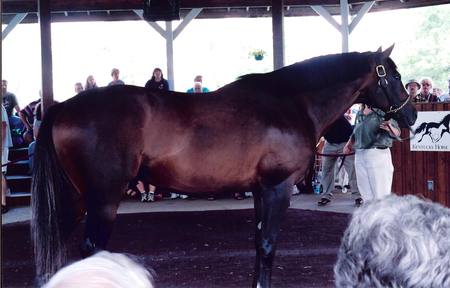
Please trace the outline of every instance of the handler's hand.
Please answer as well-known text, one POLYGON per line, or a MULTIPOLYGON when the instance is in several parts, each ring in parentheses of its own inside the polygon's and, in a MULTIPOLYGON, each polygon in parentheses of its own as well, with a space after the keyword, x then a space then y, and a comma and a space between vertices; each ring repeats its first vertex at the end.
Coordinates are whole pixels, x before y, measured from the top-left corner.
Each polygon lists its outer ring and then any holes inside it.
POLYGON ((353 151, 353 146, 351 142, 347 142, 343 149, 343 153, 346 154, 352 153, 353 151))

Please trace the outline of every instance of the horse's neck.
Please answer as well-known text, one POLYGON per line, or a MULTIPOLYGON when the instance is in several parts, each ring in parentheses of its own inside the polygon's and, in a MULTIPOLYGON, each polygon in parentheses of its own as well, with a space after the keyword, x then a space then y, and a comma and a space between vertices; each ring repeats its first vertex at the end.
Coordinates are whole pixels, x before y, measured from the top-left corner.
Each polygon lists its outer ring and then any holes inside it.
POLYGON ((325 89, 307 97, 307 106, 312 108, 306 110, 308 115, 312 120, 314 126, 315 134, 317 140, 322 136, 326 128, 330 126, 334 122, 341 116, 342 116, 351 105, 354 104, 359 95, 358 90, 360 85, 342 85, 332 92, 325 92, 325 89))

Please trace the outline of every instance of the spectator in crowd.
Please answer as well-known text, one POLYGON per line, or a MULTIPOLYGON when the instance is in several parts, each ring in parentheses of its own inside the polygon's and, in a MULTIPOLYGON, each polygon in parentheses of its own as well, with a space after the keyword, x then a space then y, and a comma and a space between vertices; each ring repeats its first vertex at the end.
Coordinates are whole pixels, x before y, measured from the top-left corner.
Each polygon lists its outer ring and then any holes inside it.
POLYGON ((76 94, 78 94, 83 91, 84 91, 84 90, 83 86, 81 82, 77 82, 76 84, 75 82, 74 89, 76 94))
POLYGON ((358 188, 365 203, 377 199, 381 199, 390 194, 391 190, 394 167, 393 167, 390 149, 394 138, 400 137, 400 129, 397 123, 394 119, 384 120, 385 113, 381 110, 376 108, 372 108, 362 103, 361 109, 357 116, 357 121, 352 135, 342 151, 347 154, 355 150, 355 165, 356 177, 358 188))
POLYGON ((41 122, 42 122, 42 113, 41 102, 39 102, 36 106, 34 110, 33 132, 33 136, 34 140, 30 143, 28 147, 28 151, 29 163, 30 173, 33 171, 34 157, 35 146, 41 122))
POLYGON ((141 198, 140 197, 141 202, 152 202, 163 199, 162 194, 159 194, 155 195, 155 193, 156 187, 150 184, 144 184, 143 180, 136 179, 129 182, 127 193, 126 194, 131 196, 135 196, 136 192, 140 194, 141 198))
POLYGON ((188 93, 204 93, 209 92, 209 89, 203 86, 203 78, 201 75, 197 75, 194 79, 194 86, 186 91, 188 93))
POLYGON ((23 141, 22 134, 25 128, 20 118, 19 119, 20 108, 18 104, 16 96, 12 93, 7 90, 8 83, 7 80, 2 80, 2 103, 6 110, 8 116, 10 132, 12 136, 13 146, 20 146, 24 144, 23 141), (17 116, 13 114, 13 110, 17 110, 16 111, 17 116))
POLYGON ((139 264, 134 260, 124 254, 101 251, 94 255, 74 263, 63 268, 56 273, 43 288, 77 288, 81 287, 88 288, 104 288, 108 287, 115 288, 126 288, 130 287, 143 288, 153 288, 153 276, 146 268, 139 264))
POLYGON ((448 79, 448 93, 442 94, 440 97, 440 101, 443 102, 450 102, 450 76, 448 79))
POLYGON ((125 83, 121 80, 119 79, 120 73, 119 69, 115 68, 113 68, 111 72, 112 81, 108 84, 108 86, 119 85, 124 85, 125 83))
POLYGON ((334 269, 335 281, 335 287, 339 288, 356 287, 398 287, 407 288, 450 287, 450 243, 449 239, 450 219, 450 210, 436 203, 410 195, 402 196, 391 195, 380 201, 375 201, 354 212, 350 223, 344 234, 334 269))
MULTIPOLYGON (((323 150, 323 154, 338 155, 343 153, 343 149, 352 134, 353 130, 351 125, 344 115, 342 116, 328 129, 324 136, 325 142, 323 150)), ((321 183, 323 188, 323 193, 321 198, 318 203, 319 206, 324 206, 331 202, 333 195, 333 189, 335 177, 335 169, 338 157, 334 156, 323 156, 322 167, 322 179, 321 183)), ((355 205, 359 207, 362 203, 362 199, 359 193, 354 169, 354 155, 346 155, 343 164, 341 165, 345 170, 349 178, 349 185, 348 189, 350 189, 355 197, 355 205)))
POLYGON ((7 166, 5 165, 8 161, 9 151, 9 147, 13 146, 11 134, 9 126, 9 122, 6 110, 2 103, 2 185, 1 206, 2 214, 6 213, 8 210, 6 203, 6 195, 8 188, 6 180, 5 175, 7 171, 7 166))
POLYGON ((151 79, 146 82, 145 87, 146 89, 158 91, 160 90, 165 91, 169 91, 169 85, 168 80, 164 79, 162 71, 160 68, 155 68, 153 71, 151 79))
POLYGON ((422 87, 420 92, 417 98, 421 100, 417 102, 438 102, 439 100, 439 98, 432 94, 433 83, 432 82, 431 78, 426 78, 428 77, 421 79, 421 85, 422 87))
POLYGON ((443 90, 441 88, 435 87, 434 87, 432 91, 433 96, 436 96, 438 98, 443 94, 443 90))
POLYGON ((423 100, 419 98, 418 92, 421 87, 419 82, 415 79, 410 79, 405 85, 406 90, 407 88, 408 93, 411 98, 412 102, 416 103, 417 102, 424 102, 423 100))
POLYGON ((21 120, 24 125, 26 130, 23 134, 23 140, 24 138, 26 144, 30 144, 33 140, 33 127, 35 112, 36 106, 40 103, 41 99, 38 99, 28 104, 25 108, 20 111, 19 115, 21 120))
POLYGON ((89 75, 86 80, 85 86, 85 90, 89 90, 94 88, 98 88, 96 81, 93 76, 94 75, 89 75))
POLYGON ((2 99, 3 105, 6 110, 8 117, 10 117, 14 115, 12 113, 15 108, 17 114, 19 114, 20 110, 16 96, 12 93, 7 91, 7 87, 8 83, 7 80, 2 80, 2 99))

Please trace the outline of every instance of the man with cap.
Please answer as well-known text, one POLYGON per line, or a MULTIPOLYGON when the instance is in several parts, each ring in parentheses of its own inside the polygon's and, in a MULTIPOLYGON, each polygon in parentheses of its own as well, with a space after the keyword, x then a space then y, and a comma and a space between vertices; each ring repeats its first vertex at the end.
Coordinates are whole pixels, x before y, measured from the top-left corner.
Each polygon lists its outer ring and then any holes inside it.
POLYGON ((419 90, 421 86, 417 80, 415 79, 411 79, 406 83, 405 87, 407 90, 409 95, 414 103, 421 102, 426 102, 426 99, 422 99, 419 97, 418 90, 419 90))
POLYGON ((428 103, 434 102, 438 102, 440 101, 438 97, 435 95, 433 95, 431 91, 432 91, 433 84, 431 78, 426 77, 421 80, 421 85, 422 87, 420 92, 418 96, 420 99, 424 99, 420 102, 430 102, 428 103))

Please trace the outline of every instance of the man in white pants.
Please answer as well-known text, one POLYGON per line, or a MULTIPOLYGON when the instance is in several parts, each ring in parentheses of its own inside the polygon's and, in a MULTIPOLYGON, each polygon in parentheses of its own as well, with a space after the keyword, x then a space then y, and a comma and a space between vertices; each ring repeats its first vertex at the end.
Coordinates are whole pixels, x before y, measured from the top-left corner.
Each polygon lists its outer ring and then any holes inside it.
POLYGON ((393 173, 394 168, 392 162, 390 149, 394 139, 398 138, 400 134, 400 130, 396 121, 392 119, 388 120, 384 120, 384 112, 378 109, 369 107, 365 105, 357 116, 357 122, 352 136, 349 140, 344 148, 344 153, 349 153, 355 149, 355 164, 357 183, 364 202, 370 201, 376 199, 382 199, 391 193, 393 173))

